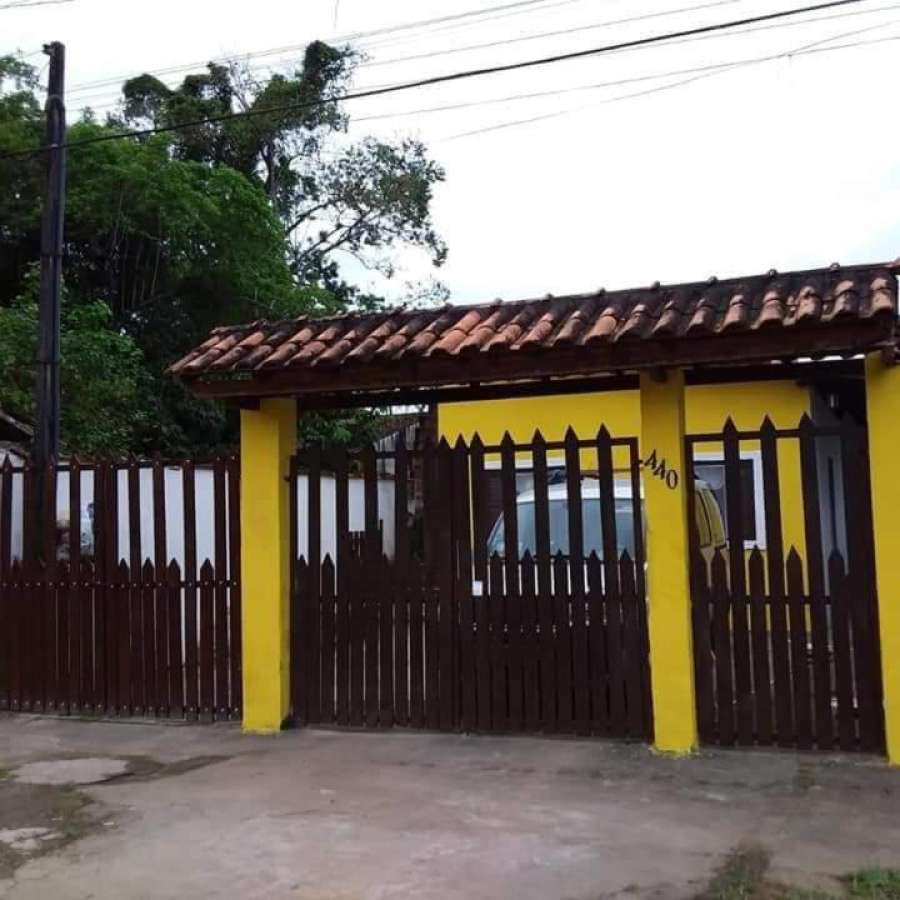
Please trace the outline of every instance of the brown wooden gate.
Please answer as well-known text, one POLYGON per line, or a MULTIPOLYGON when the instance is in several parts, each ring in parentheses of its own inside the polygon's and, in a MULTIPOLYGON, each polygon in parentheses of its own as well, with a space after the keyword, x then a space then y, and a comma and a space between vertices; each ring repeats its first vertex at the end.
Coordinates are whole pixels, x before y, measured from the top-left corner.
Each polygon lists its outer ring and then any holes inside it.
POLYGON ((757 431, 740 432, 729 419, 721 433, 689 436, 687 457, 695 475, 702 477, 709 463, 697 449, 718 447, 722 476, 720 487, 728 543, 711 554, 700 552, 695 536, 692 565, 695 665, 700 739, 723 745, 776 745, 803 749, 880 751, 884 736, 866 432, 847 418, 836 427, 823 427, 804 417, 796 429, 778 430, 768 418, 757 431), (789 546, 785 534, 790 515, 802 515, 803 546, 789 546), (754 530, 753 510, 763 522, 757 534, 754 530), (789 497, 790 485, 798 484, 799 497, 789 497), (755 473, 748 478, 748 458, 754 463, 755 473))
POLYGON ((516 444, 509 436, 498 446, 485 446, 476 434, 472 442, 406 447, 401 440, 390 452, 305 449, 293 460, 293 484, 306 487, 305 503, 292 504, 292 534, 298 557, 294 568, 292 698, 298 723, 494 732, 528 731, 650 738, 651 726, 638 451, 635 438, 612 439, 603 428, 594 440, 580 440, 571 430, 563 442, 546 442, 539 433, 528 444, 516 444), (364 506, 363 537, 353 537, 350 503, 354 476, 360 477, 364 506), (386 495, 393 499, 392 528, 387 529, 382 508, 386 495), (307 519, 306 540, 300 541, 300 520, 307 519), (394 541, 382 551, 389 530, 394 541), (322 512, 333 510, 333 523, 322 512))
POLYGON ((32 465, 13 466, 7 459, 0 470, 0 711, 132 717, 177 718, 204 721, 241 719, 241 663, 239 463, 236 458, 214 460, 204 465, 181 461, 172 464, 132 458, 119 461, 73 461, 46 467, 42 502, 34 488, 37 473, 32 465), (44 534, 34 533, 39 501, 44 506, 44 534), (207 534, 211 560, 199 556, 207 534), (168 520, 167 497, 170 510, 175 499, 177 519, 168 520))

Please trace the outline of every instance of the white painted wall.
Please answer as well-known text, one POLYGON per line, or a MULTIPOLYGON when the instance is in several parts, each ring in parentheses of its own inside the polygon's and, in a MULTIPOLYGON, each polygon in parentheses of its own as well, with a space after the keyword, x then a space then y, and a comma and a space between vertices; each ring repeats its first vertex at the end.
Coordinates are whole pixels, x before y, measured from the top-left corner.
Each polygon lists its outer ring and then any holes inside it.
MULTIPOLYGON (((166 504, 166 563, 174 559, 184 568, 184 503, 182 470, 177 467, 166 467, 164 480, 166 504)), ((197 552, 197 566, 214 557, 214 500, 213 471, 199 466, 195 471, 197 552)), ((140 538, 142 559, 154 558, 152 470, 143 468, 140 472, 140 538)), ((321 485, 322 555, 329 554, 334 558, 336 550, 335 501, 335 478, 323 474, 321 485)), ((378 484, 379 519, 383 521, 384 552, 392 559, 394 551, 394 485, 392 480, 380 480, 378 484)), ((119 556, 128 560, 130 543, 127 472, 118 472, 118 528, 119 556)), ((13 509, 12 558, 21 558, 23 539, 23 477, 19 473, 13 475, 12 504, 13 509)), ((93 473, 85 470, 81 475, 81 496, 82 546, 92 547, 91 508, 94 494, 93 473)), ((308 551, 308 478, 302 474, 298 480, 297 499, 299 552, 306 555, 308 551)), ((364 530, 364 487, 362 478, 349 478, 349 522, 351 531, 364 530)), ((69 472, 59 472, 57 488, 57 521, 61 525, 69 523, 69 472)), ((226 482, 226 515, 228 499, 228 486, 226 482)))

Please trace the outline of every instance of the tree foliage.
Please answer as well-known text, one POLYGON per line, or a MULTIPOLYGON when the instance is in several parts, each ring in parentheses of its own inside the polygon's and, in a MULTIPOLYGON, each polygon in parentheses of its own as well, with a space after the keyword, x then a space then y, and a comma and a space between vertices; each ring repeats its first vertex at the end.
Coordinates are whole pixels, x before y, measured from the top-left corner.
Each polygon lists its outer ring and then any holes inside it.
MULTIPOLYGON (((112 328, 112 312, 103 302, 94 301, 80 304, 66 304, 61 336, 61 365, 62 425, 68 446, 86 454, 123 453, 132 448, 136 437, 147 424, 147 413, 142 402, 145 373, 142 354, 131 337, 112 328)), ((33 411, 33 365, 38 335, 37 271, 27 278, 25 291, 8 306, 0 307, 0 406, 28 418, 33 411)))
MULTIPOLYGON (((65 440, 78 450, 158 450, 177 454, 214 449, 234 441, 234 420, 221 406, 193 398, 163 374, 165 367, 218 324, 381 305, 380 298, 361 295, 341 278, 341 254, 348 254, 390 276, 394 270, 393 256, 400 247, 420 247, 440 266, 447 253, 430 217, 433 189, 445 176, 418 141, 346 140, 347 116, 335 98, 348 86, 355 60, 351 52, 315 42, 294 70, 260 80, 240 65, 209 65, 173 89, 149 74, 125 82, 119 111, 100 124, 89 114, 69 128, 69 141, 76 142, 148 125, 184 127, 143 138, 102 141, 70 151, 65 249, 64 350, 65 440), (231 113, 248 111, 253 117, 229 118, 231 113)), ((37 155, 0 161, 0 368, 9 376, 0 388, 0 403, 21 416, 29 413, 36 325, 33 268, 39 258, 43 159, 37 155)), ((0 56, 0 153, 38 148, 43 131, 34 70, 17 58, 0 56)), ((325 417, 307 426, 324 436, 356 443, 368 436, 371 416, 325 417)))

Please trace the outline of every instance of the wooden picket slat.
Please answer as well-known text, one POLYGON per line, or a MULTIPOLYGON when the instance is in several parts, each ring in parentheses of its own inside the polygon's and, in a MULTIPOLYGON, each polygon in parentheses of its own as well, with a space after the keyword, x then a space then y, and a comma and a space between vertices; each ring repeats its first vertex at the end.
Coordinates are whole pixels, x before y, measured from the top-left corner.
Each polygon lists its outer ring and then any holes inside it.
POLYGON ((713 651, 715 659, 716 699, 716 718, 719 743, 726 746, 734 745, 735 739, 735 720, 731 638, 731 607, 728 590, 728 579, 725 559, 718 549, 713 556, 710 568, 713 615, 713 651))
MULTIPOLYGON (((604 594, 606 645, 606 653, 608 669, 609 703, 609 719, 610 733, 623 737, 626 733, 626 697, 627 689, 626 666, 626 629, 623 599, 616 587, 604 594)), ((599 576, 601 568, 595 558, 593 564, 599 576)))
POLYGON ((411 560, 409 564, 407 585, 406 590, 409 609, 409 639, 410 725, 415 728, 421 728, 425 726, 424 625, 424 609, 425 587, 421 560, 411 560))
POLYGON ((0 469, 0 580, 5 579, 9 576, 11 566, 12 554, 11 537, 12 533, 13 469, 9 456, 6 456, 0 469))
MULTIPOLYGON (((238 458, 232 456, 228 465, 229 529, 229 560, 228 575, 230 587, 229 608, 229 673, 231 714, 233 718, 240 718, 243 704, 242 665, 242 584, 241 560, 240 463, 238 458)), ((291 505, 297 506, 292 500, 291 505)))
POLYGON ((489 588, 490 628, 491 708, 491 726, 493 731, 502 732, 509 729, 509 715, 507 697, 507 666, 506 629, 503 562, 498 553, 494 552, 489 559, 489 588))
POLYGON ((309 645, 312 641, 311 630, 308 626, 311 616, 310 608, 311 602, 309 592, 310 577, 308 571, 308 564, 304 556, 292 559, 292 595, 293 601, 290 610, 291 633, 290 637, 291 657, 290 679, 292 703, 292 716, 295 723, 302 726, 308 724, 308 708, 305 672, 309 651, 309 645))
POLYGON ((95 563, 88 559, 82 559, 81 569, 82 577, 82 588, 80 608, 81 626, 80 654, 81 660, 81 673, 79 679, 79 692, 81 703, 81 712, 86 715, 93 711, 94 681, 97 673, 93 625, 97 597, 100 592, 97 583, 97 571, 95 563))
MULTIPOLYGON (((300 662, 301 679, 306 682, 300 686, 306 697, 306 720, 313 725, 321 721, 321 638, 320 634, 321 620, 321 575, 323 562, 321 558, 321 481, 322 451, 318 445, 312 445, 306 454, 308 487, 308 514, 307 523, 308 543, 307 572, 308 584, 306 588, 307 604, 305 609, 303 625, 309 632, 304 655, 300 662)), ((336 466, 338 473, 337 489, 340 500, 346 490, 347 464, 346 452, 342 452, 336 466)), ((291 509, 297 505, 296 497, 292 490, 291 509)))
POLYGON ((214 560, 215 580, 214 605, 214 642, 213 646, 214 680, 214 712, 216 719, 227 720, 229 703, 228 680, 228 602, 227 579, 227 525, 226 472, 224 459, 218 458, 213 465, 214 560))
POLYGON ((17 611, 14 605, 12 587, 10 581, 12 514, 12 467, 8 454, 0 467, 0 624, 0 645, 2 681, 0 685, 0 709, 13 709, 13 680, 18 664, 16 657, 17 639, 15 626, 17 611))
POLYGON ((793 546, 788 553, 786 562, 788 603, 790 626, 791 670, 793 687, 795 736, 796 746, 801 749, 811 749, 813 744, 812 715, 812 699, 811 695, 806 622, 807 606, 804 590, 803 562, 793 546))
POLYGON ((642 672, 644 664, 641 633, 638 618, 641 612, 638 602, 634 564, 626 549, 619 559, 619 595, 623 611, 623 641, 625 680, 626 716, 627 735, 633 739, 646 736, 646 727, 644 719, 644 703, 642 681, 642 672))
POLYGON ((169 621, 171 612, 170 589, 166 565, 168 561, 165 483, 165 470, 160 458, 157 454, 153 460, 151 472, 152 487, 153 541, 153 557, 156 581, 155 614, 157 637, 157 679, 156 702, 158 715, 172 716, 172 690, 170 633, 173 624, 169 621))
POLYGON ((508 431, 501 442, 501 473, 504 531, 504 575, 506 662, 508 685, 508 717, 507 728, 514 731, 521 730, 524 726, 523 687, 523 657, 521 631, 522 609, 518 524, 515 443, 508 431))
POLYGON ((555 630, 556 692, 557 707, 556 729, 562 732, 569 732, 573 730, 574 716, 572 673, 572 642, 568 563, 560 550, 553 559, 554 605, 555 630))
POLYGON ((540 657, 536 630, 537 622, 537 608, 535 563, 530 550, 526 549, 521 561, 521 646, 524 704, 524 729, 536 733, 540 728, 541 721, 540 702, 540 683, 538 666, 540 657))
POLYGON ((456 718, 464 732, 476 731, 478 718, 476 681, 475 614, 472 586, 474 575, 472 552, 473 537, 470 527, 470 501, 469 450, 461 436, 453 448, 452 475, 452 545, 454 552, 453 587, 454 603, 458 611, 459 650, 458 654, 459 712, 456 718))
POLYGON ((443 438, 438 445, 437 458, 436 511, 436 539, 434 546, 436 556, 434 560, 438 593, 438 613, 439 729, 448 731, 454 729, 457 721, 457 669, 456 612, 454 600, 453 516, 453 462, 452 451, 447 441, 443 438))
POLYGON ((865 434, 846 416, 841 424, 842 477, 845 486, 853 486, 844 492, 845 508, 845 525, 848 541, 848 558, 846 562, 848 577, 854 587, 852 600, 849 604, 848 615, 851 624, 855 690, 858 708, 859 744, 861 750, 871 752, 884 750, 884 721, 878 627, 878 613, 875 579, 873 526, 871 504, 871 490, 865 434))
POLYGON ((727 530, 729 551, 728 557, 729 583, 732 612, 733 661, 734 665, 734 695, 737 717, 737 736, 741 744, 748 745, 753 742, 753 702, 749 629, 745 569, 744 504, 751 498, 744 498, 741 471, 740 446, 737 429, 730 417, 726 422, 723 431, 723 445, 725 477, 727 530))
MULTIPOLYGON (((81 692, 81 674, 82 658, 81 649, 82 627, 82 610, 80 585, 81 577, 81 531, 82 527, 81 500, 81 467, 77 456, 73 456, 70 462, 69 473, 69 532, 68 536, 69 556, 69 570, 71 583, 68 595, 68 684, 67 691, 69 711, 77 715, 81 710, 82 701, 81 692)), ((2 544, 2 527, 0 527, 0 544, 2 544)), ((0 560, 0 572, 4 569, 0 560)))
POLYGON ((693 540, 691 566, 692 618, 698 724, 699 736, 702 742, 715 742, 716 724, 715 697, 713 680, 714 658, 712 651, 712 619, 710 613, 711 600, 706 562, 693 540))
POLYGON ((351 565, 350 559, 345 557, 336 574, 336 587, 337 601, 335 635, 335 677, 336 681, 335 719, 338 725, 348 725, 350 721, 350 590, 351 580, 347 571, 351 565))
POLYGON ((380 600, 385 588, 383 573, 379 558, 373 555, 370 560, 362 559, 362 573, 364 612, 365 617, 364 630, 365 675, 364 700, 365 723, 369 728, 379 726, 379 679, 380 675, 379 660, 380 630, 379 620, 380 608, 380 600))
POLYGON ((575 729, 580 736, 590 734, 590 702, 587 627, 585 617, 585 574, 583 518, 580 449, 577 435, 570 426, 564 438, 567 493, 569 556, 569 576, 571 599, 573 676, 575 729))
POLYGON ((765 514, 766 559, 770 601, 769 608, 774 704, 774 728, 777 744, 786 747, 793 745, 793 722, 789 635, 787 624, 787 607, 784 587, 785 583, 783 538, 781 516, 781 496, 777 444, 777 431, 771 419, 767 416, 762 423, 760 444, 765 514))
POLYGON ((409 630, 410 626, 410 583, 410 561, 406 559, 401 571, 397 571, 394 595, 394 617, 393 621, 394 631, 395 665, 393 676, 395 680, 394 711, 394 721, 399 726, 406 726, 410 724, 410 694, 411 656, 409 630))
POLYGON ((550 733, 556 730, 556 667, 554 643, 554 604, 550 530, 549 499, 549 478, 546 442, 539 429, 532 438, 532 463, 534 486, 534 519, 537 574, 537 626, 539 633, 538 647, 540 678, 540 719, 543 730, 550 733))
POLYGON ((40 600, 37 569, 37 561, 24 555, 21 562, 20 592, 20 632, 23 651, 20 656, 22 667, 21 702, 21 710, 27 712, 34 710, 36 700, 35 693, 36 664, 38 660, 38 640, 39 634, 37 625, 40 613, 40 600), (32 648, 30 653, 24 648, 32 648))
POLYGON ((350 691, 349 724, 357 727, 365 724, 364 689, 364 647, 366 616, 365 595, 369 587, 365 582, 366 573, 363 568, 363 563, 356 557, 348 554, 343 565, 347 566, 351 573, 350 588, 348 592, 350 632, 350 691))
POLYGON ((748 568, 749 580, 750 623, 753 670, 753 680, 755 715, 755 734, 756 742, 763 745, 771 745, 773 732, 771 683, 772 679, 769 655, 769 630, 766 605, 764 560, 759 549, 755 547, 750 555, 748 568))
POLYGON ((17 558, 10 565, 8 572, 8 605, 11 615, 12 655, 11 653, 12 671, 10 681, 10 709, 14 711, 24 710, 24 686, 27 631, 25 625, 25 612, 23 598, 23 583, 24 579, 23 562, 17 558))
POLYGON ((394 594, 395 606, 393 629, 395 650, 394 687, 394 717, 397 724, 403 727, 409 723, 409 642, 408 638, 409 620, 409 566, 410 562, 409 519, 409 457, 404 431, 400 430, 397 437, 394 459, 394 538, 395 544, 394 567, 394 577, 397 588, 394 594))
POLYGON ((830 621, 833 639, 833 661, 835 676, 835 690, 838 707, 837 711, 838 741, 840 749, 846 751, 855 749, 857 742, 854 699, 850 630, 848 603, 850 596, 842 558, 836 550, 829 557, 828 568, 831 604, 831 614, 830 621))
POLYGON ((181 718, 185 712, 182 624, 185 619, 182 603, 182 583, 181 570, 174 558, 170 563, 167 570, 168 598, 168 623, 170 716, 181 718))
POLYGON ((153 706, 157 717, 168 717, 170 701, 169 690, 169 655, 168 636, 169 628, 168 617, 169 613, 168 590, 165 565, 161 562, 158 566, 154 565, 153 594, 153 619, 155 627, 155 678, 153 706))
POLYGON ((831 679, 829 656, 829 636, 828 615, 825 598, 824 569, 815 428, 810 418, 804 415, 799 426, 799 437, 805 537, 806 541, 806 564, 810 603, 811 633, 813 648, 813 683, 815 711, 815 742, 820 749, 832 749, 834 740, 831 679))
POLYGON ((201 721, 210 722, 214 716, 214 629, 213 620, 215 581, 215 571, 210 559, 205 559, 200 571, 200 612, 199 635, 199 712, 201 721))
POLYGON ((364 587, 357 559, 351 551, 349 541, 349 512, 348 457, 346 451, 338 451, 333 458, 335 477, 337 545, 337 576, 339 589, 347 598, 347 611, 349 631, 348 646, 338 650, 338 672, 340 676, 342 662, 347 662, 348 702, 346 720, 348 724, 359 726, 363 724, 364 681, 363 664, 364 611, 361 593, 364 587), (347 653, 346 660, 342 660, 341 653, 347 653), (346 583, 342 582, 343 577, 347 579, 346 583))
POLYGON ((478 595, 474 598, 477 633, 476 644, 476 683, 479 731, 488 732, 491 728, 491 663, 490 610, 488 576, 488 540, 493 523, 488 502, 488 491, 483 442, 478 433, 473 436, 470 446, 472 522, 473 530, 473 559, 474 581, 478 587, 478 595))
POLYGON ((335 569, 330 556, 326 556, 321 569, 321 645, 320 650, 321 670, 321 695, 320 714, 322 722, 331 723, 335 721, 335 668, 336 578, 335 569))
POLYGON ((139 655, 143 657, 142 679, 143 679, 144 714, 150 716, 158 714, 155 700, 156 676, 156 655, 155 638, 157 632, 155 618, 155 606, 156 596, 155 573, 153 564, 148 557, 143 565, 141 580, 142 633, 140 637, 140 646, 139 655))
MULTIPOLYGON (((611 620, 610 601, 614 599, 604 594, 604 564, 593 549, 587 560, 588 651, 588 664, 590 684, 592 730, 599 734, 612 734, 612 720, 610 714, 610 695, 615 692, 611 682, 610 660, 607 633, 611 620)), ((624 720, 623 707, 624 698, 620 692, 615 701, 620 720, 624 720)), ((618 598, 618 588, 614 597, 618 598)))
POLYGON ((185 674, 185 702, 188 720, 196 719, 199 711, 199 660, 198 656, 197 563, 196 492, 195 470, 193 463, 187 460, 182 469, 184 552, 184 572, 185 588, 184 592, 185 646, 184 662, 185 674))
POLYGON ((439 590, 435 584, 431 567, 426 568, 423 591, 425 596, 424 623, 424 642, 423 647, 425 670, 425 696, 424 700, 425 718, 425 727, 431 730, 438 730, 440 726, 440 718, 441 704, 439 690, 440 673, 439 666, 439 590))
POLYGON ((69 571, 70 585, 66 601, 68 605, 68 682, 67 693, 70 714, 80 715, 82 704, 82 668, 83 664, 82 647, 82 610, 84 603, 82 567, 82 561, 79 553, 76 563, 70 561, 69 571))

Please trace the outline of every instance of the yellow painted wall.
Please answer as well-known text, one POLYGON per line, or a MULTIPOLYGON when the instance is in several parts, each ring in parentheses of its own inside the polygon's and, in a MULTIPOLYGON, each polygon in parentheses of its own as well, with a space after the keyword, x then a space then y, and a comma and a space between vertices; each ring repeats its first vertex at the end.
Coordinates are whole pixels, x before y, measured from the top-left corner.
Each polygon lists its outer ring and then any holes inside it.
MULTIPOLYGON (((441 404, 438 408, 438 433, 453 442, 461 435, 468 442, 477 431, 486 445, 498 444, 507 430, 517 442, 526 443, 539 428, 546 440, 561 440, 570 425, 582 439, 595 435, 601 424, 605 424, 614 437, 639 436, 641 426, 639 390, 441 404)), ((768 414, 778 428, 794 428, 804 413, 809 411, 809 390, 790 381, 773 381, 693 386, 686 388, 686 425, 688 433, 719 432, 730 415, 740 430, 756 430, 768 414)), ((779 441, 783 531, 786 548, 794 544, 805 559, 799 453, 796 441, 779 441)), ((721 445, 697 445, 697 451, 721 451, 721 445)), ((620 453, 613 461, 617 468, 626 466, 627 462, 620 453)), ((751 443, 743 443, 742 450, 758 449, 751 443)))
MULTIPOLYGON (((655 746, 660 751, 681 754, 691 752, 698 744, 691 623, 691 600, 687 560, 689 552, 687 486, 682 478, 672 489, 661 479, 647 478, 644 489, 647 514, 647 571, 649 643, 655 746)), ((644 454, 654 451, 677 472, 685 468, 685 395, 683 371, 671 370, 662 381, 642 372, 640 398, 642 415, 640 443, 644 454)))
POLYGON ((289 556, 290 552, 288 507, 289 491, 288 478, 290 457, 296 447, 297 407, 294 399, 268 399, 262 401, 258 410, 241 410, 241 457, 242 613, 243 729, 248 732, 271 733, 280 730, 289 712, 289 640, 289 556))
POLYGON ((900 540, 900 481, 896 473, 897 452, 900 445, 900 419, 897 415, 897 398, 900 391, 900 367, 886 364, 878 354, 871 354, 866 361, 867 410, 876 571, 887 754, 891 765, 900 766, 900 556, 897 551, 900 540))

